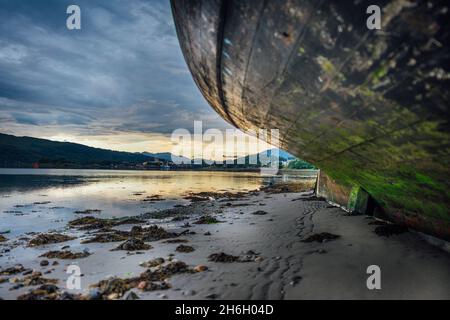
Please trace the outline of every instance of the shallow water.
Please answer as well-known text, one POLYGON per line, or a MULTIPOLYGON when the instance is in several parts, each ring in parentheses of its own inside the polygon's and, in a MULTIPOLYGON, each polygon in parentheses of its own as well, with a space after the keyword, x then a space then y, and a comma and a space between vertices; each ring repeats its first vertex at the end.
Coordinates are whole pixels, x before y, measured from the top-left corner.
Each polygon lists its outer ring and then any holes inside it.
MULTIPOLYGON (((264 177, 257 173, 227 172, 179 171, 129 171, 58 169, 0 169, 0 232, 9 231, 8 238, 29 232, 42 232, 51 229, 59 229, 65 226, 67 221, 83 215, 73 212, 91 209, 101 210, 100 217, 119 217, 137 215, 151 211, 169 208, 175 205, 189 203, 182 197, 191 192, 198 192, 207 191, 214 192, 229 191, 233 192, 254 190, 274 180, 281 180, 301 179, 305 175, 284 175, 273 177, 264 177), (164 200, 155 202, 143 201, 147 196, 160 195, 164 200)), ((315 174, 307 171, 306 175, 315 174)))

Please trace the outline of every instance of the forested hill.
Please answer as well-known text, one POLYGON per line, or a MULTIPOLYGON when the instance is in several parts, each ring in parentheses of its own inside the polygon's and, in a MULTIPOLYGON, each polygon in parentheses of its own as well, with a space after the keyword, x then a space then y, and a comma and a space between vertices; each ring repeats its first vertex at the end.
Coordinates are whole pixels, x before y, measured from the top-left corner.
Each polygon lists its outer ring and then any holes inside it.
POLYGON ((0 167, 31 167, 34 163, 38 163, 42 166, 47 167, 101 167, 127 163, 141 163, 145 161, 153 160, 154 158, 138 153, 121 152, 90 147, 80 144, 65 142, 59 142, 48 140, 29 137, 19 137, 0 133, 0 167))

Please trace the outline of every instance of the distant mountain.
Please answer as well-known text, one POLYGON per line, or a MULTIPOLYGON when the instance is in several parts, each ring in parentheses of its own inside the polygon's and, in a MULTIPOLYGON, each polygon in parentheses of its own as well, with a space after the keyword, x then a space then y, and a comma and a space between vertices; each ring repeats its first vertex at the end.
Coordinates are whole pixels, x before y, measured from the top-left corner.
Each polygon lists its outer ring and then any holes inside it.
MULTIPOLYGON (((0 167, 27 168, 34 166, 38 166, 42 168, 120 168, 118 169, 139 168, 143 162, 157 160, 170 161, 178 160, 176 164, 191 164, 191 159, 184 157, 173 156, 170 152, 154 153, 147 152, 137 153, 122 152, 90 147, 75 143, 54 141, 43 139, 28 137, 19 137, 0 133, 0 167)), ((284 151, 278 149, 279 153, 279 161, 295 159, 295 157, 284 151)), ((271 149, 260 153, 259 152, 258 156, 265 153, 269 158, 277 149, 271 149)), ((240 158, 243 163, 249 165, 250 156, 240 158)), ((208 166, 204 159, 198 159, 202 166, 208 166)), ((258 165, 252 163, 250 166, 258 165)))
MULTIPOLYGON (((292 160, 297 158, 293 155, 283 150, 279 149, 278 148, 279 153, 279 157, 287 160, 292 160)), ((270 149, 273 150, 277 150, 275 149, 270 149)))
POLYGON ((278 157, 279 161, 284 161, 296 159, 296 157, 285 151, 280 149, 272 148, 274 149, 269 149, 261 152, 257 154, 250 155, 248 156, 237 158, 237 162, 239 163, 243 163, 248 164, 251 156, 252 158, 252 162, 256 155, 257 159, 258 157, 258 164, 261 157, 265 157, 262 159, 270 158, 271 156, 276 154, 276 151, 278 151, 278 157))
POLYGON ((189 164, 191 163, 191 159, 181 156, 176 156, 169 152, 153 153, 148 152, 144 152, 141 154, 148 156, 161 160, 168 161, 172 161, 177 163, 178 164, 184 163, 185 164, 189 164))
MULTIPOLYGON (((176 156, 169 152, 157 153, 143 152, 142 154, 166 161, 174 161, 174 159, 178 159, 180 164, 182 161, 184 164, 188 164, 192 163, 192 160, 186 157, 176 156)), ((258 158, 263 155, 270 157, 277 149, 279 153, 279 157, 280 161, 283 161, 296 159, 296 157, 287 152, 283 150, 273 148, 275 149, 270 149, 262 152, 258 154, 258 158)), ((250 156, 246 156, 237 159, 247 159, 243 161, 248 164, 248 160, 250 156)), ((206 159, 194 159, 194 161, 197 160, 198 163, 205 163, 206 159)))
POLYGON ((140 153, 136 153, 122 152, 96 148, 74 143, 64 142, 59 142, 48 140, 29 137, 19 137, 0 133, 0 167, 31 167, 33 163, 38 163, 43 166, 48 167, 106 167, 119 164, 130 163, 134 164, 154 160, 154 158, 140 153))

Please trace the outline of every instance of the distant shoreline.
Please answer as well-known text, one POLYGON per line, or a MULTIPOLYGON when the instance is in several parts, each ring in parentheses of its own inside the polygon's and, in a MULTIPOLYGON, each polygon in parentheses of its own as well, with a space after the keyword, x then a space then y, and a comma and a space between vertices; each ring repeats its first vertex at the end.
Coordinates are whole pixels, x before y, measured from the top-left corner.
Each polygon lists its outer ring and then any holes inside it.
MULTIPOLYGON (((155 168, 144 169, 136 168, 107 168, 85 167, 47 167, 36 168, 26 167, 0 167, 0 169, 9 169, 14 170, 19 169, 42 170, 97 170, 120 171, 198 171, 233 172, 260 172, 260 168, 213 168, 209 167, 199 168, 172 168, 168 170, 159 169, 155 168)), ((317 172, 317 169, 285 169, 283 168, 278 171, 286 174, 291 173, 302 172, 306 171, 317 172)))

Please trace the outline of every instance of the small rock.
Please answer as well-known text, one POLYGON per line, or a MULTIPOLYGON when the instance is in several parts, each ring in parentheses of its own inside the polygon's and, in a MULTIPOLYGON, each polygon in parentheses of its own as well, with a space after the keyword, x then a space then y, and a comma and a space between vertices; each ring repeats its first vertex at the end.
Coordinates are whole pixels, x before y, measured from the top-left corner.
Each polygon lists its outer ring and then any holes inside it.
POLYGON ((138 300, 140 299, 138 295, 135 292, 131 291, 125 298, 125 300, 138 300))
POLYGON ((196 291, 192 290, 187 290, 189 291, 184 291, 181 293, 185 296, 192 296, 196 294, 196 291))
POLYGON ((302 277, 300 276, 294 276, 289 284, 292 286, 293 286, 299 283, 302 279, 302 277))
POLYGON ((89 299, 94 300, 100 299, 101 297, 101 292, 98 288, 94 288, 90 290, 88 294, 89 299))
POLYGON ((142 281, 138 284, 137 288, 141 290, 144 290, 145 289, 147 284, 146 281, 142 281))
POLYGON ((49 261, 47 260, 43 260, 40 262, 40 266, 48 266, 49 265, 49 261))
POLYGON ((108 295, 107 298, 109 300, 115 300, 119 297, 118 293, 112 293, 108 295))
POLYGON ((194 269, 195 272, 203 272, 209 269, 208 268, 208 267, 204 265, 197 265, 194 269))
POLYGON ((256 215, 264 215, 269 214, 265 211, 261 210, 257 210, 257 211, 251 213, 251 214, 256 215))
POLYGON ((23 271, 22 275, 28 275, 32 273, 34 271, 31 269, 27 269, 23 271))
POLYGON ((20 280, 20 278, 16 277, 12 277, 14 278, 10 278, 9 281, 11 283, 18 283, 20 280))

